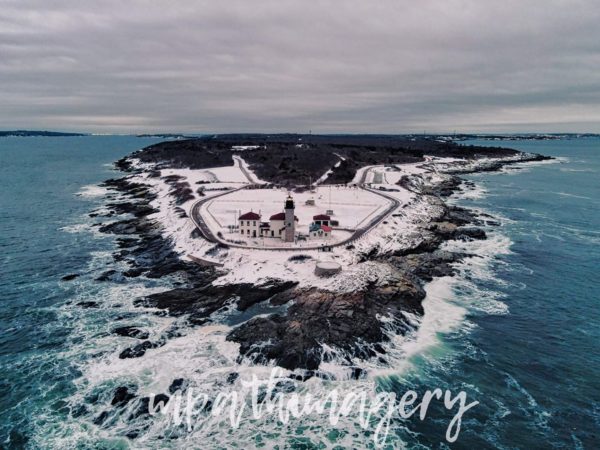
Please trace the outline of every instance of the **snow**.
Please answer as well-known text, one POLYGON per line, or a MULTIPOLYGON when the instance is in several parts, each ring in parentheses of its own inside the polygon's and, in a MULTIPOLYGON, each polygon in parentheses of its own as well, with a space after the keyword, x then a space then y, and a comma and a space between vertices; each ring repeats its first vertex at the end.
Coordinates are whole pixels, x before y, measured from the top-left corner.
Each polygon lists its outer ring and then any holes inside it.
MULTIPOLYGON (((220 276, 214 284, 247 283, 262 284, 273 278, 297 281, 300 287, 314 287, 337 292, 352 292, 377 279, 382 280, 392 275, 392 269, 384 262, 370 261, 360 262, 358 254, 374 251, 383 254, 412 247, 421 241, 424 226, 444 211, 435 198, 417 194, 396 184, 404 174, 409 176, 413 185, 436 183, 446 177, 445 172, 471 169, 477 162, 429 157, 425 163, 403 164, 392 168, 381 165, 364 167, 358 170, 352 182, 357 184, 364 178, 378 183, 371 185, 372 191, 358 187, 318 186, 315 193, 293 193, 298 219, 297 229, 307 233, 312 216, 330 210, 329 195, 331 191, 331 208, 335 212, 331 219, 338 220, 342 230, 334 228, 332 239, 339 241, 350 236, 352 230, 370 223, 370 219, 389 206, 390 200, 379 196, 377 192, 397 199, 401 203, 383 221, 352 243, 353 248, 345 246, 334 247, 332 252, 321 252, 300 247, 294 250, 227 248, 220 248, 200 237, 192 237, 195 226, 189 218, 181 218, 176 214, 174 200, 169 194, 171 187, 162 179, 139 175, 139 181, 150 184, 158 196, 152 203, 160 211, 150 217, 162 222, 165 237, 173 241, 175 250, 184 258, 188 255, 221 263, 220 276), (330 278, 317 277, 314 273, 316 262, 334 262, 342 266, 342 272, 330 278), (305 206, 305 200, 313 197, 317 206, 305 206), (308 259, 290 260, 293 255, 306 255, 308 259)), ((221 230, 225 239, 241 239, 240 234, 228 232, 227 226, 233 223, 235 214, 251 210, 262 213, 264 221, 268 221, 269 216, 282 211, 287 191, 280 189, 257 189, 245 188, 217 198, 203 205, 203 216, 211 230, 221 230)), ((199 185, 209 189, 237 188, 260 182, 240 157, 235 155, 234 166, 199 170, 181 169, 164 169, 162 175, 179 175, 185 178, 195 190, 197 180, 211 183, 199 185), (249 179, 240 167, 247 171, 249 179)), ((299 243, 304 247, 327 241, 314 239, 299 243)), ((187 211, 200 197, 196 194, 195 199, 179 206, 187 211)), ((207 190, 207 197, 222 194, 223 190, 207 190)), ((290 245, 270 238, 272 247, 290 245)))
MULTIPOLYGON (((320 187, 315 189, 315 193, 308 192, 291 194, 296 204, 295 213, 299 220, 296 225, 296 229, 308 235, 308 228, 314 215, 323 214, 329 209, 333 209, 332 219, 339 221, 339 227, 354 230, 367 219, 376 215, 388 207, 390 201, 363 189, 338 186, 320 187), (315 199, 315 206, 306 206, 305 202, 309 199, 315 199)), ((211 202, 207 202, 205 210, 213 220, 210 225, 214 232, 220 231, 224 233, 229 225, 235 225, 237 215, 250 211, 259 212, 262 216, 262 221, 268 221, 270 216, 283 211, 284 203, 289 191, 281 189, 244 189, 218 198, 211 202)), ((335 229, 332 238, 342 233, 335 229)))
POLYGON ((237 146, 232 146, 231 149, 233 151, 242 151, 253 150, 261 148, 261 146, 259 145, 239 145, 237 146))
MULTIPOLYGON (((316 180, 315 185, 318 185, 324 183, 333 172, 333 168, 328 170, 320 177, 320 178, 316 180)), ((334 164, 336 165, 332 166, 335 168, 339 167, 342 161, 346 161, 344 157, 336 153, 335 154, 340 160, 334 164)))

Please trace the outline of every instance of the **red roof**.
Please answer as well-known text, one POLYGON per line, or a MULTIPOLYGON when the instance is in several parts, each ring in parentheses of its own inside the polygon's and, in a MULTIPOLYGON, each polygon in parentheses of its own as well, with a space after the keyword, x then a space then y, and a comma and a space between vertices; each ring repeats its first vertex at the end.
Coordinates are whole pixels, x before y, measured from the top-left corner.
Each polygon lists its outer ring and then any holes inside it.
POLYGON ((280 213, 275 214, 270 217, 270 220, 285 220, 285 214, 284 212, 280 212, 280 213))
POLYGON ((332 230, 332 228, 330 226, 322 225, 321 228, 324 232, 331 232, 332 230))
MULTIPOLYGON (((270 220, 285 220, 285 214, 284 212, 280 212, 280 213, 275 214, 270 217, 270 220)), ((298 221, 298 219, 295 215, 294 217, 295 221, 298 221)))
POLYGON ((313 216, 313 220, 330 220, 330 215, 320 214, 318 215, 313 216))
POLYGON ((244 214, 243 214, 240 216, 239 216, 238 220, 259 220, 261 216, 259 214, 252 212, 248 212, 244 214))

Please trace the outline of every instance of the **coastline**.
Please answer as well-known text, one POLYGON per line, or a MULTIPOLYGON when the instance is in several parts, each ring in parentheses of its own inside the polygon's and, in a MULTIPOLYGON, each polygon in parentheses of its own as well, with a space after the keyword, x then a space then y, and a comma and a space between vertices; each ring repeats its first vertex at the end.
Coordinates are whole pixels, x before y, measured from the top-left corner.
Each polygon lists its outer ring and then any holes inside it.
MULTIPOLYGON (((185 317, 192 326, 219 324, 215 317, 222 308, 232 307, 242 314, 266 302, 275 313, 255 317, 233 328, 226 338, 240 345, 239 361, 264 364, 274 363, 289 370, 300 370, 302 380, 316 375, 330 377, 318 369, 333 359, 346 360, 352 377, 364 377, 367 373, 352 362, 357 357, 385 360, 384 343, 415 330, 424 312, 422 303, 426 296, 426 285, 435 278, 455 275, 454 266, 465 258, 466 253, 441 250, 442 243, 454 240, 486 239, 480 225, 496 223, 493 218, 448 205, 442 199, 461 189, 462 182, 455 174, 495 170, 511 164, 538 161, 546 157, 522 154, 515 157, 465 161, 440 160, 430 164, 427 171, 402 177, 398 184, 415 194, 406 216, 419 211, 419 219, 412 224, 411 239, 381 246, 387 235, 370 236, 351 250, 353 268, 325 281, 292 273, 287 278, 280 276, 230 278, 226 268, 202 267, 184 258, 190 239, 198 248, 198 239, 184 209, 176 205, 187 192, 173 187, 173 182, 162 180, 155 165, 128 159, 121 160, 116 166, 130 174, 125 179, 109 180, 105 185, 130 200, 110 205, 115 213, 131 213, 135 217, 99 227, 101 232, 129 235, 117 239, 119 250, 114 259, 127 262, 131 268, 122 274, 127 277, 145 276, 151 278, 176 275, 184 286, 137 299, 135 304, 177 317, 185 317)), ((145 340, 123 351, 120 358, 142 357, 147 351, 164 345, 164 340, 156 342, 145 340)), ((116 274, 107 272, 107 279, 116 274)), ((199 248, 207 248, 205 241, 199 248)))

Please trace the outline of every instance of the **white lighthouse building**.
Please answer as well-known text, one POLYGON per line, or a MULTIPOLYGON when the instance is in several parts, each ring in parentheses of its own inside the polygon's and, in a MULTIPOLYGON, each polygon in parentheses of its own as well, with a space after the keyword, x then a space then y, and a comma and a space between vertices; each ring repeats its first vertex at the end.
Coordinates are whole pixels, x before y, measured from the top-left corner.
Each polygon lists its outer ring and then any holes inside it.
POLYGON ((295 223, 296 219, 294 214, 295 204, 290 194, 288 196, 285 203, 285 227, 284 242, 294 242, 295 236, 295 223))
POLYGON ((298 218, 294 215, 295 207, 292 197, 289 194, 284 205, 284 211, 270 216, 269 222, 261 222, 261 215, 251 211, 239 216, 238 221, 238 225, 240 233, 248 237, 269 237, 278 238, 286 242, 295 242, 295 228, 298 218))

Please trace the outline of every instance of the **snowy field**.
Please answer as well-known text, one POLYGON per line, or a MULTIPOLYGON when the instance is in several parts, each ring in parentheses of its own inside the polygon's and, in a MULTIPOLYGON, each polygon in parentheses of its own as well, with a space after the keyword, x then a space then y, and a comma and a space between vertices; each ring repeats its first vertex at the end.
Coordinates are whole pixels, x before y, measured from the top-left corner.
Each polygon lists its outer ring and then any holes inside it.
MULTIPOLYGON (((189 217, 179 217, 177 207, 188 212, 195 201, 224 193, 223 188, 236 189, 251 183, 256 184, 261 182, 249 169, 241 157, 237 156, 232 166, 201 170, 175 169, 162 170, 161 176, 179 175, 192 186, 195 198, 181 205, 176 205, 170 193, 172 187, 161 178, 152 178, 143 173, 136 176, 136 180, 151 185, 159 197, 151 203, 160 210, 150 217, 162 223, 165 237, 173 241, 175 250, 184 258, 191 256, 222 264, 221 277, 214 283, 221 284, 246 282, 260 285, 274 278, 297 281, 300 287, 314 287, 339 292, 350 292, 361 288, 375 279, 383 280, 390 274, 387 264, 374 261, 360 262, 360 254, 372 252, 383 254, 404 249, 416 245, 423 239, 421 227, 443 211, 433 198, 415 193, 396 184, 403 175, 410 176, 412 186, 435 183, 447 177, 444 172, 459 168, 466 169, 472 164, 446 158, 431 158, 424 163, 398 165, 394 168, 381 165, 365 167, 358 171, 353 181, 358 184, 363 178, 376 191, 399 200, 400 206, 389 213, 382 222, 352 243, 352 247, 340 246, 327 253, 299 248, 294 251, 278 251, 271 249, 220 248, 195 234, 195 226, 189 217), (329 278, 320 278, 314 274, 315 262, 334 260, 342 265, 342 273, 329 278), (195 191, 198 186, 206 187, 204 198, 195 191), (298 255, 304 255, 303 260, 293 259, 298 255), (198 180, 205 183, 196 186, 198 180)), ((366 225, 374 215, 388 207, 390 200, 358 187, 341 187, 317 186, 315 193, 293 194, 299 223, 297 229, 305 232, 314 215, 330 210, 329 199, 331 191, 331 208, 334 212, 332 219, 338 220, 341 228, 352 229, 366 225), (306 206, 305 201, 310 198, 315 200, 316 206, 306 206)), ((265 222, 271 215, 282 211, 287 191, 282 189, 248 189, 228 193, 205 204, 210 213, 207 217, 207 224, 211 227, 226 229, 234 220, 234 215, 252 210, 261 213, 265 222)), ((335 239, 343 240, 351 235, 351 231, 334 230, 338 235, 335 239)), ((237 233, 232 234, 223 231, 223 238, 233 240, 237 233)), ((145 169, 152 169, 151 165, 138 165, 145 169)))
MULTIPOLYGON (((328 209, 333 210, 332 220, 338 220, 340 228, 353 230, 366 223, 389 206, 390 201, 382 197, 359 188, 331 186, 333 187, 318 187, 314 193, 309 192, 292 194, 295 204, 295 214, 299 220, 296 226, 297 231, 308 235, 308 228, 314 215, 325 214, 328 209), (308 199, 314 200, 315 206, 305 204, 308 199)), ((213 231, 225 232, 229 226, 235 224, 236 217, 249 211, 260 213, 263 221, 268 221, 271 215, 282 212, 285 200, 288 194, 288 190, 278 189, 247 189, 234 192, 207 203, 206 210, 213 220, 213 224, 220 228, 213 231)), ((337 241, 337 235, 342 235, 340 231, 334 230, 332 237, 337 241)))

